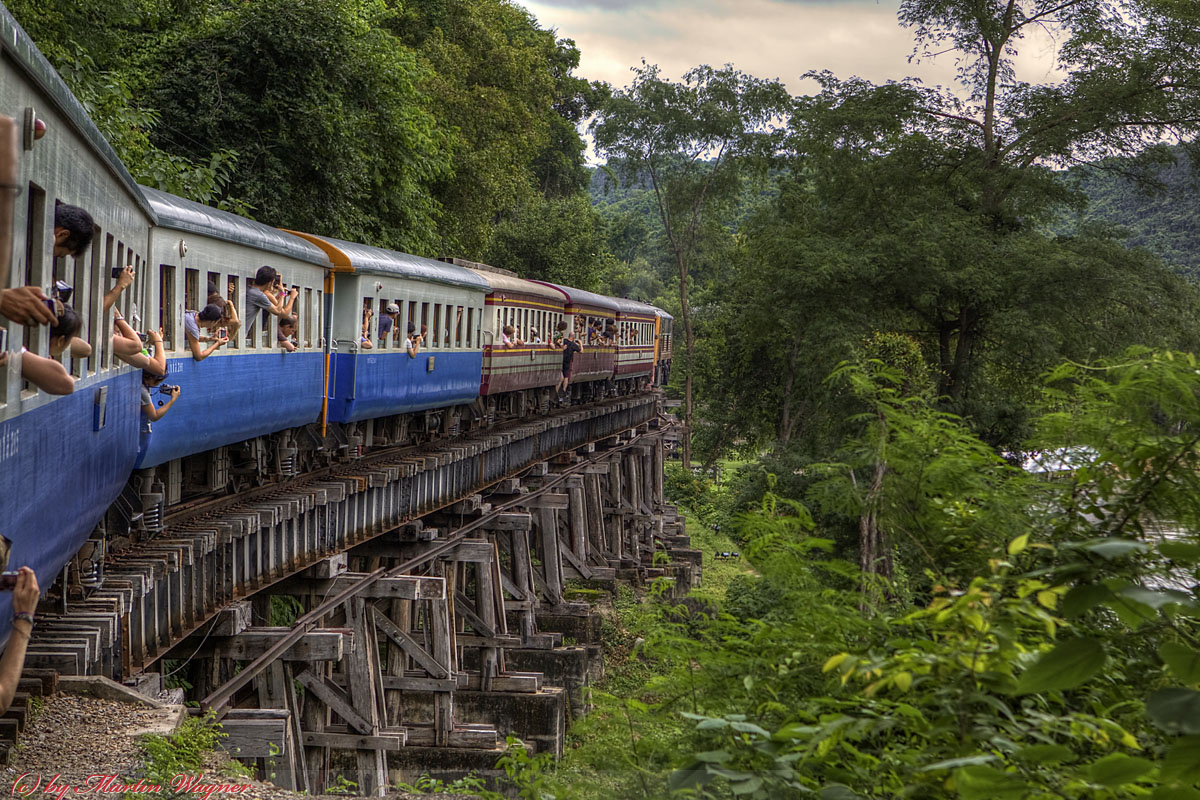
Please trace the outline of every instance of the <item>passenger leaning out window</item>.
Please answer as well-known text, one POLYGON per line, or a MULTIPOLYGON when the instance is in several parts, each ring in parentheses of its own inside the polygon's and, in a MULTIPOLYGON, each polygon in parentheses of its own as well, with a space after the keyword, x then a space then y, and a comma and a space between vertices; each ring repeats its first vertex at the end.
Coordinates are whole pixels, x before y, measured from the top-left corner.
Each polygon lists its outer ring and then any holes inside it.
POLYGON ((195 361, 202 361, 228 342, 226 337, 219 335, 212 337, 202 337, 200 332, 202 328, 210 332, 215 332, 219 330, 223 314, 221 308, 214 304, 209 304, 199 311, 187 311, 184 315, 184 326, 189 349, 195 361), (213 342, 206 348, 202 348, 201 339, 213 342))
POLYGON ((145 422, 144 429, 149 432, 149 423, 160 420, 170 409, 179 397, 181 393, 181 387, 163 384, 164 376, 154 374, 143 370, 143 384, 141 392, 141 409, 145 422), (157 389, 157 393, 161 396, 166 395, 167 399, 155 404, 151 389, 157 389))
POLYGON ((410 358, 415 358, 419 352, 420 347, 424 340, 424 331, 418 335, 415 324, 410 321, 407 326, 407 351, 410 358))
POLYGON ((252 339, 260 313, 264 325, 270 314, 279 317, 290 316, 298 293, 297 289, 284 290, 281 276, 273 267, 263 266, 257 272, 252 285, 246 292, 246 312, 244 316, 247 337, 252 339))
POLYGON ((514 326, 510 325, 506 325, 503 329, 501 337, 501 346, 506 349, 518 347, 523 345, 523 341, 517 336, 514 326))
POLYGON ((277 338, 277 343, 285 352, 293 352, 297 349, 295 341, 297 330, 297 320, 294 316, 281 317, 278 323, 277 338))

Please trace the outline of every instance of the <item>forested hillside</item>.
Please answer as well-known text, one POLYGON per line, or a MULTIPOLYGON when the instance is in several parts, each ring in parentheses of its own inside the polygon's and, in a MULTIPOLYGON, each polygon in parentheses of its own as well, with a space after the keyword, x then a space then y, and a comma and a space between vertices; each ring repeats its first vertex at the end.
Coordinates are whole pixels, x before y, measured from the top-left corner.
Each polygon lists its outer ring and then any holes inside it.
POLYGON ((1069 173, 1069 178, 1076 181, 1087 197, 1087 207, 1079 218, 1070 220, 1061 228, 1066 232, 1076 230, 1079 224, 1104 223, 1117 226, 1128 232, 1126 243, 1132 247, 1143 247, 1158 255, 1166 262, 1196 279, 1200 278, 1200 181, 1186 150, 1173 147, 1170 152, 1178 160, 1150 170, 1149 175, 1135 173, 1134 164, 1119 160, 1104 162, 1096 166, 1074 168, 1069 173))

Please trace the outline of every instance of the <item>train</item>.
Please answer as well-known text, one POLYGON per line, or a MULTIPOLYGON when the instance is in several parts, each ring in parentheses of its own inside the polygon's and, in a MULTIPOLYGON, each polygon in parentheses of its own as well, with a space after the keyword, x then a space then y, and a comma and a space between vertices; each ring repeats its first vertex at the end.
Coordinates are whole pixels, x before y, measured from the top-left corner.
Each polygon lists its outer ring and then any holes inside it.
MULTIPOLYGON (((102 582, 105 554, 161 533, 172 506, 281 481, 385 446, 412 445, 619 394, 646 391, 670 379, 673 317, 655 306, 520 277, 512 272, 456 258, 433 259, 303 231, 285 230, 138 184, 65 84, 7 10, 0 8, 0 288, 68 286, 90 355, 58 359, 75 383, 70 394, 50 395, 21 376, 22 353, 49 356, 49 330, 0 318, 5 355, 0 375, 0 561, 34 568, 43 587, 58 581, 64 595, 84 594, 102 582), (113 355, 114 317, 119 314, 138 331, 161 330, 168 385, 178 387, 178 401, 158 420, 145 419, 142 372, 113 355), (238 323, 211 334, 225 341, 199 360, 188 345, 184 317, 207 306, 214 292, 233 310, 238 323), (54 215, 60 202, 86 209, 95 222, 91 245, 74 257, 54 257, 54 215), (247 306, 256 276, 264 265, 277 271, 295 327, 289 339, 280 336, 279 317, 247 306), (582 335, 566 396, 558 393, 563 357, 551 338, 562 322, 582 335), (133 266, 134 281, 105 309, 125 265, 133 266), (425 335, 414 353, 408 342, 409 326, 425 335), (508 324, 517 331, 512 342, 502 335, 508 324)), ((8 597, 0 593, 0 635, 8 635, 8 597)), ((151 405, 165 405, 170 388, 149 390, 151 405)))

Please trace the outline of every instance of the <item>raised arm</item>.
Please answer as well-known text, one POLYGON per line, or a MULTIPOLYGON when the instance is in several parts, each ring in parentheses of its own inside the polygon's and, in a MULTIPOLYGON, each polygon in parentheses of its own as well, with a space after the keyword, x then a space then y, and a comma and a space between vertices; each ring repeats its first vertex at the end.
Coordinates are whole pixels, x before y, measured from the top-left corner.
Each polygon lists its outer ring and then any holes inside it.
POLYGON ((103 308, 105 313, 115 304, 121 293, 133 283, 135 275, 134 268, 130 265, 126 265, 120 274, 115 285, 104 295, 103 308))
POLYGON ((32 631, 34 614, 40 592, 34 571, 26 565, 20 568, 13 594, 12 604, 14 616, 12 631, 0 661, 0 713, 7 711, 11 704, 24 665, 26 650, 32 631))

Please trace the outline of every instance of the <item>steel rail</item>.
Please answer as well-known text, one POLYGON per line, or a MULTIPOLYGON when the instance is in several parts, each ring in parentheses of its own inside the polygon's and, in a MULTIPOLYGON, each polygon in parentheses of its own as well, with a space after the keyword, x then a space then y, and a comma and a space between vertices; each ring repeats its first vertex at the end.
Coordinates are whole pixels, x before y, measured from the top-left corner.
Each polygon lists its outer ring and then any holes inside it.
MULTIPOLYGON (((239 673, 200 701, 200 709, 214 711, 219 719, 224 716, 226 703, 239 691, 311 629, 317 625, 322 617, 382 578, 405 576, 412 569, 434 559, 456 546, 470 533, 486 524, 494 516, 525 503, 530 499, 552 489, 578 470, 600 458, 630 448, 642 435, 638 435, 628 442, 606 450, 553 475, 545 485, 494 508, 480 517, 455 530, 443 541, 422 554, 394 567, 377 569, 294 621, 292 630, 242 669, 239 673)), ((407 525, 407 521, 380 534, 385 535, 407 525)))

